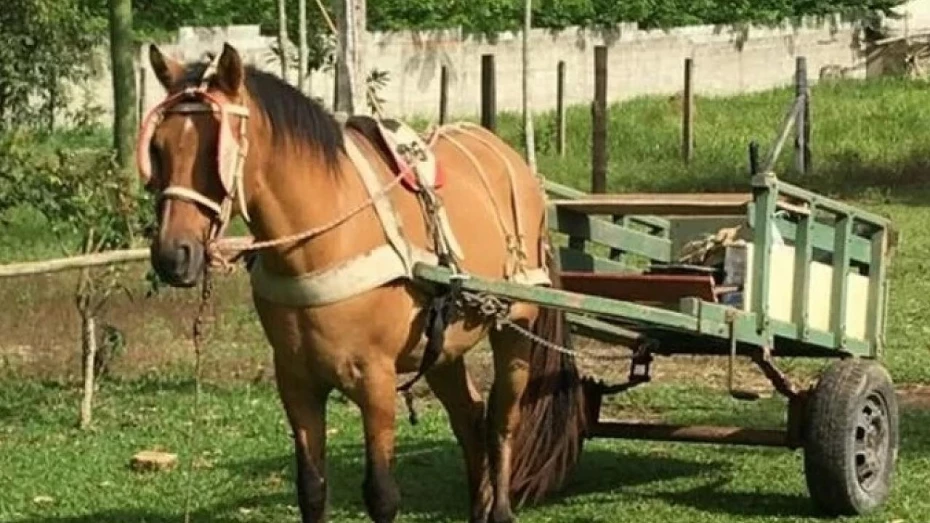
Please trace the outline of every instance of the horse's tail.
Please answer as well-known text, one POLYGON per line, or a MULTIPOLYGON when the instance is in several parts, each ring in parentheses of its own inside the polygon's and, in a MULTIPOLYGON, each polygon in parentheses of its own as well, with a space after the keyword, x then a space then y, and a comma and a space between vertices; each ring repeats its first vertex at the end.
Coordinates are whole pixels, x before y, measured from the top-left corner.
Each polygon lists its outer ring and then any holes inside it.
MULTIPOLYGON (((529 380, 521 402, 520 423, 512 441, 511 498, 518 507, 527 501, 538 502, 547 494, 559 489, 579 459, 585 435, 585 404, 581 379, 573 356, 533 342, 529 363, 529 380)), ((571 333, 564 311, 542 307, 532 330, 535 335, 547 341, 571 349, 571 333)), ((550 270, 553 288, 562 288, 558 270, 550 270)), ((548 249, 543 249, 545 262, 551 268, 555 265, 548 249)))

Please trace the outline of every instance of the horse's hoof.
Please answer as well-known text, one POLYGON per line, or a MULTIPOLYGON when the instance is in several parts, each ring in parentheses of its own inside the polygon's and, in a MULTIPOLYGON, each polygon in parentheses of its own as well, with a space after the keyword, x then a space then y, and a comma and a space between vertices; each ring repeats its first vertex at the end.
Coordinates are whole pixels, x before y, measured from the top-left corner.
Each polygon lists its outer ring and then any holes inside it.
POLYGON ((516 523, 516 518, 510 509, 506 508, 507 509, 498 509, 493 511, 490 518, 489 517, 488 523, 516 523))

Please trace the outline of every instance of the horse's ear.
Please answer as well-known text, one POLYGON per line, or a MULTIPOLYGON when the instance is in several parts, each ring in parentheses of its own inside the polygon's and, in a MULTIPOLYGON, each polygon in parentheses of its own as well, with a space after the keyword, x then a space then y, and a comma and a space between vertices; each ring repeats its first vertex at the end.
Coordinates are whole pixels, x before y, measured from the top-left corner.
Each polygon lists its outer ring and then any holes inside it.
POLYGON ((155 44, 149 45, 149 60, 153 71, 156 77, 164 88, 168 91, 180 79, 183 74, 184 68, 183 64, 172 58, 165 56, 155 44))
POLYGON ((245 72, 241 57, 236 49, 227 43, 224 43, 223 51, 218 60, 216 72, 216 80, 219 88, 228 94, 234 96, 240 94, 243 85, 243 81, 245 72))

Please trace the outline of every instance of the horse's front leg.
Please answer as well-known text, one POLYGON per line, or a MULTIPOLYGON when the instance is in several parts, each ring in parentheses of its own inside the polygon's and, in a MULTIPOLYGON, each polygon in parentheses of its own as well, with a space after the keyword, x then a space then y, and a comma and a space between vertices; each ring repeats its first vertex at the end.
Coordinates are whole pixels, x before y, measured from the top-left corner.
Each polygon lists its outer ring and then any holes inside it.
MULTIPOLYGON (((372 359, 356 366, 361 374, 353 386, 345 392, 360 408, 363 420, 366 448, 366 466, 363 484, 363 497, 370 518, 376 523, 390 523, 394 521, 399 508, 400 498, 399 490, 392 473, 395 447, 396 385, 396 372, 393 360, 384 359, 372 359)), ((371 353, 378 353, 373 348, 371 353)))
POLYGON ((293 434, 296 463, 296 484, 298 504, 300 510, 302 523, 322 523, 326 521, 327 488, 325 479, 326 413, 326 402, 331 388, 311 383, 311 378, 302 368, 290 365, 276 364, 276 378, 279 391, 293 434))

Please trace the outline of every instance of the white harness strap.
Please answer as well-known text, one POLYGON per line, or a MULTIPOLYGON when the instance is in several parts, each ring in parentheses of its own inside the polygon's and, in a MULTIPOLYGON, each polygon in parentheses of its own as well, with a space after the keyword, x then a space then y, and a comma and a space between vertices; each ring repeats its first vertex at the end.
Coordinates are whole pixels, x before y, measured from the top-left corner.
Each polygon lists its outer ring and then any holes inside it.
MULTIPOLYGON (((250 276, 252 286, 256 294, 265 299, 283 305, 301 307, 324 305, 347 299, 395 280, 411 276, 411 272, 392 245, 385 244, 373 250, 330 268, 298 276, 281 276, 270 273, 261 266, 261 256, 256 257, 250 276)), ((436 256, 424 250, 415 249, 406 263, 412 262, 437 263, 436 256)))
MULTIPOLYGON (((412 246, 403 238, 400 228, 402 222, 388 199, 374 199, 374 206, 388 240, 396 251, 402 262, 406 273, 412 274, 412 246)), ((350 134, 345 133, 345 145, 348 156, 355 165, 364 184, 370 196, 374 197, 378 193, 381 184, 376 174, 367 159, 362 155, 350 134)))
MULTIPOLYGON (((312 273, 296 276, 283 276, 270 273, 262 265, 260 252, 256 257, 251 269, 251 282, 253 290, 259 297, 283 305, 299 307, 321 306, 350 298, 399 279, 413 280, 412 269, 415 263, 421 262, 436 265, 439 260, 436 254, 411 244, 403 237, 401 220, 388 198, 373 198, 373 205, 387 238, 388 243, 330 267, 312 273)), ((383 188, 381 181, 369 162, 361 152, 350 134, 345 133, 345 147, 349 158, 356 167, 369 195, 373 197, 383 188)), ((506 276, 510 281, 531 285, 552 285, 546 268, 536 268, 513 273, 506 276)), ((440 222, 453 246, 453 250, 461 249, 455 240, 447 218, 443 212, 440 222)))

